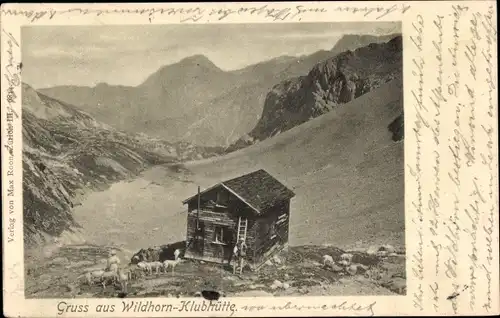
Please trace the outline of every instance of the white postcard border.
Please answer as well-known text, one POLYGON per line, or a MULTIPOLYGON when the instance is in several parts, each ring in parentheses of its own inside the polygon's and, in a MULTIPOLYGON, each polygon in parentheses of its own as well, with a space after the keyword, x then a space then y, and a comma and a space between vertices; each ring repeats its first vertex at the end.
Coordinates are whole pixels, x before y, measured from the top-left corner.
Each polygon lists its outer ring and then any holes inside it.
MULTIPOLYGON (((8 316, 58 316, 59 303, 88 306, 88 312, 66 313, 62 316, 152 317, 225 316, 277 316, 432 315, 457 314, 486 315, 499 313, 498 232, 498 131, 496 21, 496 7, 494 1, 383 2, 210 3, 154 4, 3 4, 1 18, 2 36, 2 177, 4 314, 8 316), (227 298, 235 310, 218 311, 122 312, 122 302, 142 299, 24 299, 22 204, 22 148, 20 64, 21 27, 27 25, 211 23, 264 23, 325 22, 329 21, 402 21, 403 28, 405 131, 405 208, 408 291, 406 296, 293 297, 257 298, 227 298), (115 305, 115 312, 96 313, 98 304, 115 305), (459 124, 455 123, 455 115, 459 111, 461 115, 459 124), (440 65, 438 46, 443 57, 440 65)), ((198 299, 147 298, 157 304, 181 306, 182 301, 204 302, 198 299)))

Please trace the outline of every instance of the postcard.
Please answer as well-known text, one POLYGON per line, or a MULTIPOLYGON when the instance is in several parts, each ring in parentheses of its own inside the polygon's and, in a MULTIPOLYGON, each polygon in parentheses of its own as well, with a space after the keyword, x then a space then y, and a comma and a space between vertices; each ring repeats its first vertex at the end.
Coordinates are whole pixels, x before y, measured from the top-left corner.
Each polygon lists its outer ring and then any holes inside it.
POLYGON ((1 4, 2 127, 3 309, 7 317, 212 317, 460 315, 499 315, 499 275, 497 26, 495 1, 359 2, 242 2, 126 4, 1 4))

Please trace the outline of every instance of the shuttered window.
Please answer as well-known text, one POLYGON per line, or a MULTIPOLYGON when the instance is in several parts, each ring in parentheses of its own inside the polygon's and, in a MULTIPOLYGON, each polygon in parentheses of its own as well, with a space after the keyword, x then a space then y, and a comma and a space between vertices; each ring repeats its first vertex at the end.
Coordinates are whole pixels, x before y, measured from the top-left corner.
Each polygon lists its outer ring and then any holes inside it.
POLYGON ((228 244, 230 243, 232 238, 232 234, 230 230, 227 228, 219 226, 214 227, 214 238, 213 243, 224 244, 228 244))
POLYGON ((215 242, 218 242, 222 243, 223 242, 224 232, 223 228, 221 227, 216 227, 215 230, 215 242))

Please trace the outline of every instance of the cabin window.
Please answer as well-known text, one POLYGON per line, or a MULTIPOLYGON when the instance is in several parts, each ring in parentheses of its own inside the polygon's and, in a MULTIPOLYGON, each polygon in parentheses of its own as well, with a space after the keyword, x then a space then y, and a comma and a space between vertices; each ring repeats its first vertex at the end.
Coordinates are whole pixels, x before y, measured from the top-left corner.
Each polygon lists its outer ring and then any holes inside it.
POLYGON ((226 191, 222 190, 217 192, 217 204, 220 205, 227 206, 229 199, 229 193, 226 191))
POLYGON ((229 234, 225 228, 218 226, 215 227, 214 236, 214 243, 226 244, 229 238, 229 234))

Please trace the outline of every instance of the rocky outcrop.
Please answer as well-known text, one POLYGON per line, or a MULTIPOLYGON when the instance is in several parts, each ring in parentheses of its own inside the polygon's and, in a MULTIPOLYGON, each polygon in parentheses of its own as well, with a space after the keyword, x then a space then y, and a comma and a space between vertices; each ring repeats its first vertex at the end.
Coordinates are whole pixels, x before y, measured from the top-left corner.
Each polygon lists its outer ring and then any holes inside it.
POLYGON ((316 65, 307 76, 297 77, 286 80, 275 86, 267 95, 262 116, 255 128, 246 136, 246 140, 239 140, 233 148, 241 148, 241 145, 246 145, 269 138, 279 133, 290 129, 352 100, 396 78, 401 78, 402 70, 402 39, 400 35, 385 43, 373 43, 353 51, 347 51, 316 65))
POLYGON ((393 33, 395 34, 381 35, 383 36, 370 35, 348 34, 343 35, 341 39, 339 39, 331 51, 336 54, 339 54, 346 51, 350 50, 352 51, 358 48, 366 46, 372 43, 383 43, 389 41, 394 38, 402 34, 393 33))
POLYGON ((395 141, 399 141, 403 140, 404 136, 404 113, 403 113, 397 117, 394 121, 389 124, 388 128, 389 130, 392 134, 392 140, 395 141))

